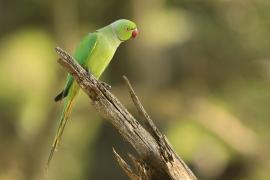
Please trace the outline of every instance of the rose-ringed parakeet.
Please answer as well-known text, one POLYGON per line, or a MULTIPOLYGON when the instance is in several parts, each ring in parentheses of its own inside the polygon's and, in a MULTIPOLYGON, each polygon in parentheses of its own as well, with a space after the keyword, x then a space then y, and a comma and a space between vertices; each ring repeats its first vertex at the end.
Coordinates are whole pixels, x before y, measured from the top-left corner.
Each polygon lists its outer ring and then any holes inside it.
MULTIPOLYGON (((122 19, 116 21, 111 24, 100 29, 92 33, 90 33, 82 39, 75 51, 74 57, 79 64, 98 79, 104 71, 112 59, 114 54, 118 47, 121 43, 137 36, 138 32, 137 28, 135 23, 129 20, 122 19)), ((75 97, 79 91, 79 86, 70 74, 68 74, 65 87, 61 93, 55 97, 55 101, 59 101, 65 98, 64 105, 60 118, 60 122, 51 150, 48 160, 47 164, 48 166, 59 143, 65 127, 75 97)))

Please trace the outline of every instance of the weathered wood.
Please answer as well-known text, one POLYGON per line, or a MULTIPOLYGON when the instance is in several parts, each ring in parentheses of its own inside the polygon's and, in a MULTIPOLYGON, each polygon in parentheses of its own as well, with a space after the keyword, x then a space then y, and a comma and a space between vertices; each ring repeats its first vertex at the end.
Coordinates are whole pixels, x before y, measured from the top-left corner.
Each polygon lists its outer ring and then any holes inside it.
POLYGON ((87 95, 92 99, 92 103, 96 110, 115 127, 124 139, 131 144, 138 154, 138 160, 131 155, 130 156, 138 174, 131 170, 130 166, 114 151, 115 157, 122 168, 131 179, 152 180, 164 180, 168 179, 179 180, 192 180, 197 179, 181 158, 173 151, 166 138, 157 128, 143 107, 127 78, 125 76, 124 78, 127 84, 133 101, 140 114, 144 119, 144 124, 145 128, 137 121, 119 101, 110 91, 89 72, 89 73, 76 62, 73 57, 57 46, 56 51, 60 57, 59 62, 74 78, 87 95))

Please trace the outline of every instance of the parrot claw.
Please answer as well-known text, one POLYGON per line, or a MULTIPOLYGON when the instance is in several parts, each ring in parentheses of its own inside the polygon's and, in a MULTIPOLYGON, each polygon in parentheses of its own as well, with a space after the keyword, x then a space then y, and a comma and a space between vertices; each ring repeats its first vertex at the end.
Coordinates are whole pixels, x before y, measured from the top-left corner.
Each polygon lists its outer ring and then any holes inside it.
MULTIPOLYGON (((111 90, 112 86, 102 81, 99 81, 101 85, 107 89, 107 90, 111 90)), ((85 69, 88 75, 90 75, 91 72, 87 69, 85 69)))
POLYGON ((90 72, 91 73, 88 69, 85 69, 87 73, 88 76, 90 76, 90 72))
POLYGON ((106 88, 107 90, 111 90, 112 86, 102 81, 100 81, 100 84, 106 88))

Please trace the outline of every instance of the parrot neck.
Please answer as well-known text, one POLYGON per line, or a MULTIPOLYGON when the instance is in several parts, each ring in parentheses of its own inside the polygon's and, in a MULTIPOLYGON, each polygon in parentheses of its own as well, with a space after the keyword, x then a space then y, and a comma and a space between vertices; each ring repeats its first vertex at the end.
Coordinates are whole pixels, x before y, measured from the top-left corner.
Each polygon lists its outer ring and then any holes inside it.
POLYGON ((99 32, 105 35, 108 39, 109 40, 114 44, 118 46, 120 45, 122 41, 120 40, 116 34, 111 26, 109 26, 111 25, 107 26, 98 30, 98 32, 99 32))

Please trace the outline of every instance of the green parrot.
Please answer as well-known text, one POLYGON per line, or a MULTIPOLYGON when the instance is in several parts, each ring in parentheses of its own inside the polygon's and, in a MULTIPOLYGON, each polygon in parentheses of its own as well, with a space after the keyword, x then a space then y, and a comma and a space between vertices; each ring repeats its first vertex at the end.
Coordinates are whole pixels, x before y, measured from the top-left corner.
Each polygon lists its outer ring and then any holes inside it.
MULTIPOLYGON (((135 37, 139 34, 135 23, 129 20, 121 19, 114 22, 109 25, 97 30, 93 33, 89 33, 87 36, 82 39, 75 51, 74 57, 79 64, 98 79, 107 67, 119 45, 123 42, 135 37)), ((48 166, 59 143, 69 116, 74 99, 80 90, 79 86, 70 74, 68 74, 65 87, 62 92, 55 97, 55 101, 59 101, 65 98, 64 106, 60 117, 60 121, 50 153, 47 164, 48 166)))

